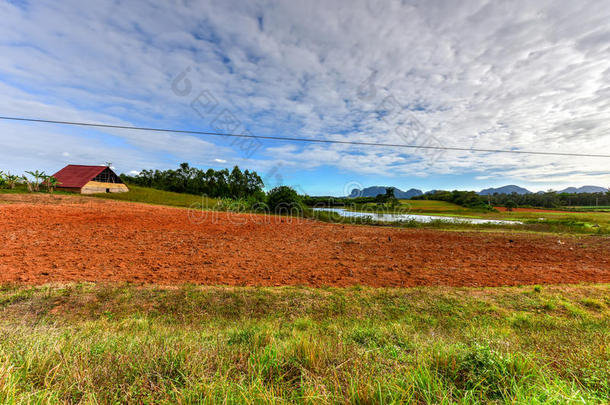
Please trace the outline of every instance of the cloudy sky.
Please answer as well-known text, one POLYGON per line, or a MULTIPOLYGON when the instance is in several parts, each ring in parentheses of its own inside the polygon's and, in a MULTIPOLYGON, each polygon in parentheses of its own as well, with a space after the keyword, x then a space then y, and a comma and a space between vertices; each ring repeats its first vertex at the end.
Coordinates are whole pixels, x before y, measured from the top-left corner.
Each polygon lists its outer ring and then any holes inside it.
MULTIPOLYGON (((576 1, 346 1, 54 1, 0 0, 0 115, 222 132, 416 145, 605 154, 610 154, 610 1, 576 1)), ((259 141, 163 133, 92 129, 0 121, 0 170, 20 171, 39 168, 53 173, 67 163, 98 164, 109 161, 122 173, 148 168, 171 168, 186 160, 196 166, 220 168, 236 165, 257 170, 270 186, 288 183, 310 194, 341 194, 358 185, 393 185, 402 188, 476 188, 516 183, 535 190, 587 184, 610 186, 610 159, 553 157, 465 152, 434 152, 429 150, 259 141)))

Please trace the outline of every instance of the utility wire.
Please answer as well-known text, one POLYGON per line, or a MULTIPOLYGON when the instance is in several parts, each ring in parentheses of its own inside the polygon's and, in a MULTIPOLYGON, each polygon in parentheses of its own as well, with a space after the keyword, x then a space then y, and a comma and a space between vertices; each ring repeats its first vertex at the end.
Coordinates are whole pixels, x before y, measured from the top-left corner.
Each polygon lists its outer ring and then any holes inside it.
POLYGON ((103 128, 175 133, 245 138, 250 138, 291 142, 302 142, 328 144, 339 144, 365 146, 406 148, 457 151, 477 152, 486 153, 504 153, 557 156, 572 157, 610 158, 610 155, 577 153, 512 150, 468 148, 419 145, 391 144, 381 143, 316 139, 293 137, 265 136, 260 135, 225 133, 185 130, 129 126, 94 123, 52 120, 17 117, 0 116, 0 120, 29 122, 103 128))

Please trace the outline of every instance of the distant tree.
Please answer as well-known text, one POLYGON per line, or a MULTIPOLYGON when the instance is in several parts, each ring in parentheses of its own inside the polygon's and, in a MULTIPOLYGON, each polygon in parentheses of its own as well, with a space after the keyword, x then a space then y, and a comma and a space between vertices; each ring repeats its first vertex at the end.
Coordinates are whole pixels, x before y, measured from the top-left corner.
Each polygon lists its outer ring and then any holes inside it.
POLYGON ((267 203, 272 213, 285 213, 302 212, 302 199, 295 190, 287 186, 279 186, 269 191, 267 195, 267 203))
POLYGON ((26 171, 26 173, 31 175, 34 179, 34 183, 32 183, 32 190, 38 192, 40 188, 40 181, 45 178, 46 175, 44 171, 40 172, 37 170, 33 171, 26 171))
POLYGON ((45 186, 46 186, 49 193, 53 193, 53 192, 57 187, 60 184, 56 178, 52 176, 47 176, 44 181, 45 186))
POLYGON ((246 170, 242 172, 238 166, 234 167, 230 173, 228 169, 217 170, 211 169, 203 170, 192 167, 187 163, 183 163, 175 170, 141 170, 137 176, 121 175, 121 179, 126 183, 163 190, 200 195, 204 194, 213 198, 248 198, 253 197, 260 202, 264 194, 263 182, 256 172, 246 170))
POLYGON ((505 203, 505 207, 507 208, 507 211, 514 211, 512 210, 518 207, 518 205, 515 201, 511 200, 510 200, 505 203))
POLYGON ((387 189, 386 187, 385 199, 385 203, 391 204, 389 205, 393 207, 398 204, 398 200, 395 196, 395 188, 393 187, 388 187, 387 189))
POLYGON ((9 172, 6 176, 5 174, 5 180, 7 184, 10 189, 14 189, 20 178, 19 176, 15 175, 14 175, 9 172))
POLYGON ((34 189, 32 184, 28 177, 24 175, 21 178, 26 185, 28 192, 30 192, 30 193, 34 191, 34 189))

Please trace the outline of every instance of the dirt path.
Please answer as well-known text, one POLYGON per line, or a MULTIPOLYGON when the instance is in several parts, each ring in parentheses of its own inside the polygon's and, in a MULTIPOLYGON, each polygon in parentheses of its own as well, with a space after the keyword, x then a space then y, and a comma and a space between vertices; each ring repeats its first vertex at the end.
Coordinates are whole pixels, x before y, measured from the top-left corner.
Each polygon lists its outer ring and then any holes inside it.
POLYGON ((610 239, 598 237, 578 238, 495 233, 451 232, 339 225, 305 221, 298 224, 274 216, 269 222, 258 216, 215 213, 193 221, 188 210, 81 198, 33 199, 26 197, 13 197, 10 204, 0 204, 0 282, 40 283, 74 281, 125 281, 167 284, 189 282, 204 284, 345 286, 357 284, 381 286, 449 285, 454 286, 489 286, 546 283, 610 282, 610 239))

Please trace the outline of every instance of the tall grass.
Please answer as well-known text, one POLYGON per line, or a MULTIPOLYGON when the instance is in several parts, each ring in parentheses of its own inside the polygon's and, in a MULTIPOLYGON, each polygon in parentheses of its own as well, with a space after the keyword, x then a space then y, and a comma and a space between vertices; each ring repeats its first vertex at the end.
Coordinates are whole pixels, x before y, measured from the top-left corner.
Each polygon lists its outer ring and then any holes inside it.
POLYGON ((197 287, 188 285, 177 288, 144 287, 117 285, 74 284, 65 286, 28 288, 7 285, 0 292, 0 403, 431 403, 602 403, 610 397, 610 304, 609 285, 472 289, 458 288, 371 289, 358 287, 347 289, 197 287))

